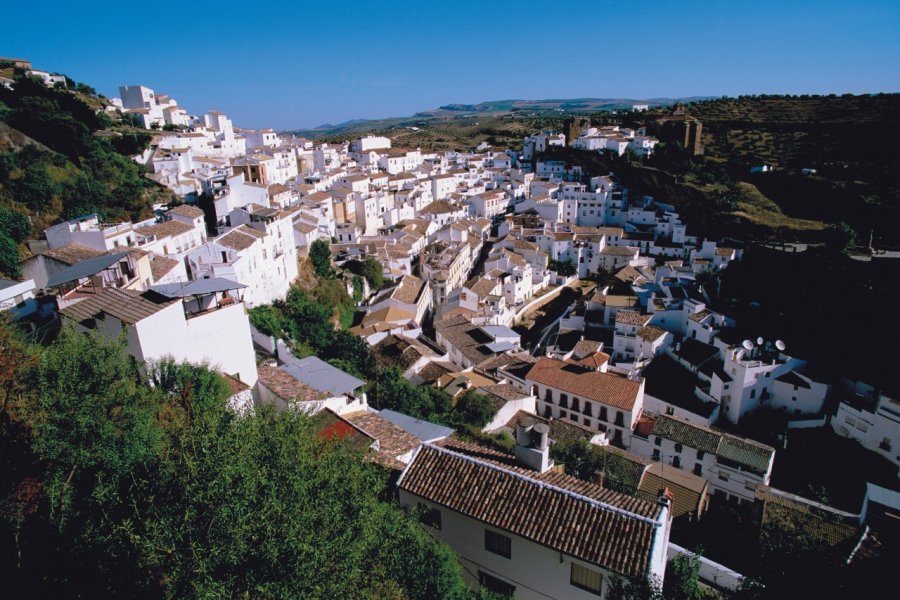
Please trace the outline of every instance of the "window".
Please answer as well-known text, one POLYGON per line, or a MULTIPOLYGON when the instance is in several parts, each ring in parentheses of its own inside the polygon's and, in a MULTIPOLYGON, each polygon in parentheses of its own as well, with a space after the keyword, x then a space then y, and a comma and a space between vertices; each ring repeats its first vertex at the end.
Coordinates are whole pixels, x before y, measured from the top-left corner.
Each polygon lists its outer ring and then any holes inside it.
POLYGON ((485 550, 509 559, 511 556, 511 538, 498 533, 491 530, 485 529, 485 550))
POLYGON ((693 470, 693 473, 698 476, 702 476, 702 464, 700 463, 695 463, 693 470))
POLYGON ((675 409, 674 411, 674 407, 670 406, 667 406, 666 409, 666 415, 674 415, 675 409))
POLYGON ((602 590, 602 582, 603 578, 601 572, 580 565, 573 562, 571 566, 571 572, 570 581, 571 585, 590 592, 600 595, 602 590))
POLYGON ((592 404, 586 401, 584 402, 583 413, 587 416, 592 416, 592 404))
POLYGON ((657 436, 654 441, 654 444, 657 446, 661 446, 662 440, 663 439, 657 436))
POLYGON ((672 462, 672 466, 676 468, 680 468, 681 466, 681 460, 680 456, 674 456, 672 462))
POLYGON ((560 394, 560 407, 564 408, 568 408, 568 398, 567 394, 560 394))
POLYGON ((658 449, 654 449, 652 453, 652 460, 655 461, 659 461, 660 459, 660 452, 658 449))
POLYGON ((756 390, 754 389, 752 389, 750 393, 750 398, 755 398, 756 396, 756 390))
POLYGON ((674 449, 676 453, 680 453, 681 452, 683 448, 682 444, 678 443, 677 443, 674 445, 674 449))
POLYGON ((608 420, 606 407, 601 406, 600 408, 600 412, 599 416, 600 420, 606 421, 608 420))
POLYGON ((442 529, 442 514, 439 508, 428 508, 427 506, 420 504, 419 506, 421 511, 420 520, 423 524, 438 530, 442 529))
POLYGON ((697 450, 697 460, 701 460, 704 458, 705 454, 705 452, 701 450, 697 450))
POLYGON ((729 481, 729 479, 728 475, 723 473, 718 475, 718 479, 722 481, 729 481))
POLYGON ((586 417, 584 417, 583 420, 583 425, 587 427, 590 427, 590 419, 586 417))
POLYGON ((515 592, 515 586, 493 576, 479 570, 478 575, 479 585, 484 588, 502 597, 513 597, 515 592))
POLYGON ((564 410, 560 410, 559 414, 559 418, 567 418, 567 412, 564 410))
POLYGON ((579 411, 579 399, 573 396, 572 400, 571 409, 575 411, 579 411))

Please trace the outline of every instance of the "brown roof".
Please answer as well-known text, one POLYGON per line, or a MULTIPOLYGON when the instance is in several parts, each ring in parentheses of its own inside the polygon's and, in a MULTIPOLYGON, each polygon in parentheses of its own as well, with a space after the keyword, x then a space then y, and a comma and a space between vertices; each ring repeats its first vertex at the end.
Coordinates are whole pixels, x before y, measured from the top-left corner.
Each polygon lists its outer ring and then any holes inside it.
POLYGON ((56 249, 48 250, 41 253, 44 256, 65 264, 70 266, 82 261, 100 256, 105 254, 105 252, 81 245, 77 244, 67 244, 56 249))
POLYGON ((436 382, 444 375, 453 371, 455 367, 449 363, 437 361, 431 361, 418 372, 418 377, 426 383, 432 384, 436 382))
POLYGON ((502 464, 508 457, 477 446, 451 442, 443 447, 427 444, 421 447, 398 481, 398 488, 491 526, 585 561, 628 576, 645 576, 648 572, 657 526, 658 507, 556 472, 541 474, 502 464))
POLYGON ((520 410, 504 425, 511 430, 514 436, 516 425, 521 422, 528 426, 538 423, 544 423, 548 425, 550 429, 549 436, 550 439, 557 442, 568 442, 582 440, 589 441, 597 434, 590 429, 572 421, 567 419, 549 418, 541 417, 537 415, 520 410))
POLYGON ((581 397, 626 410, 632 410, 640 387, 639 383, 617 375, 586 370, 582 367, 544 356, 532 368, 527 375, 527 380, 534 381, 581 397))
POLYGON ((60 310, 60 314, 89 328, 93 327, 93 320, 105 314, 112 316, 127 324, 134 324, 181 300, 163 300, 155 294, 143 294, 130 290, 115 288, 104 288, 99 293, 88 296, 78 302, 60 310))
POLYGON ((417 301, 425 284, 423 280, 412 275, 404 275, 400 282, 391 295, 391 297, 399 302, 406 304, 416 304, 417 301))
POLYGON ((204 212, 199 208, 186 204, 182 204, 168 211, 167 214, 173 214, 190 218, 192 219, 204 216, 204 212))
POLYGON ((151 272, 154 282, 156 282, 174 269, 179 263, 179 261, 163 256, 156 255, 152 258, 150 264, 151 272))
POLYGON ((661 463, 655 462, 649 466, 640 482, 636 496, 645 500, 652 501, 659 497, 662 488, 668 488, 673 496, 672 509, 672 516, 677 517, 687 513, 697 515, 701 511, 708 487, 707 480, 681 469, 672 467, 668 468, 661 463))
POLYGON ((412 366, 423 357, 437 357, 436 353, 422 343, 407 337, 392 334, 387 336, 376 344, 373 349, 376 359, 382 366, 397 367, 404 372, 412 366))
POLYGON ((650 315, 642 315, 641 313, 634 311, 619 310, 615 316, 615 322, 631 325, 638 325, 643 326, 653 317, 650 315))
POLYGON ((402 464, 396 465, 400 457, 418 447, 420 443, 418 438, 392 423, 375 412, 362 411, 345 414, 340 417, 354 425, 364 433, 378 442, 378 453, 388 460, 383 462, 388 466, 402 468, 402 464))
POLYGON ((220 237, 215 241, 220 245, 240 251, 251 247, 259 238, 258 232, 246 226, 242 225, 220 237))
POLYGON ((156 236, 157 238, 180 235, 193 230, 192 226, 180 221, 175 220, 171 220, 165 222, 138 228, 134 231, 145 236, 156 236))
POLYGON ((442 214, 456 212, 464 209, 460 206, 443 200, 438 200, 429 204, 422 208, 421 213, 442 214))
POLYGON ((286 401, 296 400, 301 401, 314 401, 328 399, 331 395, 326 392, 321 392, 305 384, 283 369, 273 366, 263 365, 258 368, 258 381, 282 399, 286 401))
POLYGON ((651 325, 646 325, 639 330, 638 335, 645 340, 651 342, 655 341, 662 336, 666 334, 666 331, 658 327, 651 325))

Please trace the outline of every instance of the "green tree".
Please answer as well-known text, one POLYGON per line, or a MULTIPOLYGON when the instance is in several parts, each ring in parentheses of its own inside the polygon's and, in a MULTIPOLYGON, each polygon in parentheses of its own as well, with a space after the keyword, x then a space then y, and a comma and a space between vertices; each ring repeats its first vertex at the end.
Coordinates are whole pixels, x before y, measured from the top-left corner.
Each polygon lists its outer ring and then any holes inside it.
POLYGON ((372 290, 378 290, 384 285, 383 268, 381 264, 374 257, 368 257, 363 263, 361 275, 367 280, 372 290))
POLYGON ((464 423, 482 427, 492 420, 496 414, 496 410, 494 406, 486 396, 477 392, 472 388, 460 395, 456 402, 455 413, 464 423))
POLYGON ((564 277, 568 277, 577 274, 577 266, 571 261, 561 261, 553 259, 550 259, 548 266, 549 270, 554 271, 564 277))
MULTIPOLYGON (((223 379, 203 366, 161 361, 145 366, 152 387, 143 386, 136 364, 124 354, 122 344, 66 331, 44 354, 37 369, 37 388, 27 413, 41 479, 30 488, 45 499, 35 503, 17 487, 14 502, 28 501, 27 509, 9 510, 5 498, 0 505, 1 526, 17 523, 20 563, 14 580, 35 597, 276 598, 469 598, 456 558, 390 500, 386 473, 361 459, 360 451, 338 439, 327 440, 318 435, 320 425, 314 417, 292 411, 277 412, 270 407, 239 417, 225 407, 229 390, 223 379)), ((4 450, 9 450, 5 429, 0 429, 4 450)))
POLYGON ((20 259, 20 255, 18 247, 14 240, 8 236, 5 232, 0 231, 0 273, 12 278, 18 278, 21 274, 20 259))
POLYGON ((826 228, 824 238, 829 248, 837 252, 845 252, 856 243, 857 235, 855 229, 845 222, 841 222, 829 224, 826 228))
POLYGON ((324 279, 328 279, 334 277, 334 270, 332 264, 331 252, 328 242, 321 240, 316 240, 310 245, 309 252, 309 256, 313 269, 317 276, 324 279))
POLYGON ((701 600, 705 597, 699 581, 700 561, 698 554, 680 554, 668 563, 664 583, 664 592, 667 600, 701 600))

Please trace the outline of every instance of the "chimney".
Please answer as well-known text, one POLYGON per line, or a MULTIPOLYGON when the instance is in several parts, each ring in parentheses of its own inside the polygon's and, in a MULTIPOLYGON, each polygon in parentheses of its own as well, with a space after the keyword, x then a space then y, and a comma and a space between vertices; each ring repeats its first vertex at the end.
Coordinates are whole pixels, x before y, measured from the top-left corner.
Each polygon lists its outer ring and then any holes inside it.
POLYGON ((664 488, 660 490, 660 494, 658 498, 658 503, 661 507, 665 508, 669 508, 671 506, 674 499, 674 495, 668 487, 664 487, 664 488))
POLYGON ((543 473, 552 468, 554 464, 549 455, 549 426, 544 423, 529 425, 521 419, 517 424, 516 431, 516 445, 514 450, 516 459, 522 466, 543 473))

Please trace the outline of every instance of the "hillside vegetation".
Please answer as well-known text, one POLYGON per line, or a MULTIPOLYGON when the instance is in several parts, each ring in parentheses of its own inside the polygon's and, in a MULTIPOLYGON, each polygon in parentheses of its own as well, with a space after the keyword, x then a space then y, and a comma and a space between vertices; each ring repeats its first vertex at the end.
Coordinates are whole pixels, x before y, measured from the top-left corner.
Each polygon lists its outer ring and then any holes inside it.
POLYGON ((122 220, 146 218, 154 201, 168 201, 171 196, 144 177, 144 169, 128 157, 147 148, 150 140, 149 132, 136 129, 102 111, 103 101, 89 86, 72 82, 68 88, 49 88, 17 71, 14 89, 0 88, 0 213, 15 221, 15 227, 3 227, 8 219, 0 219, 0 271, 8 276, 18 276, 18 255, 12 248, 49 226, 62 220, 97 212, 105 220, 122 220))

